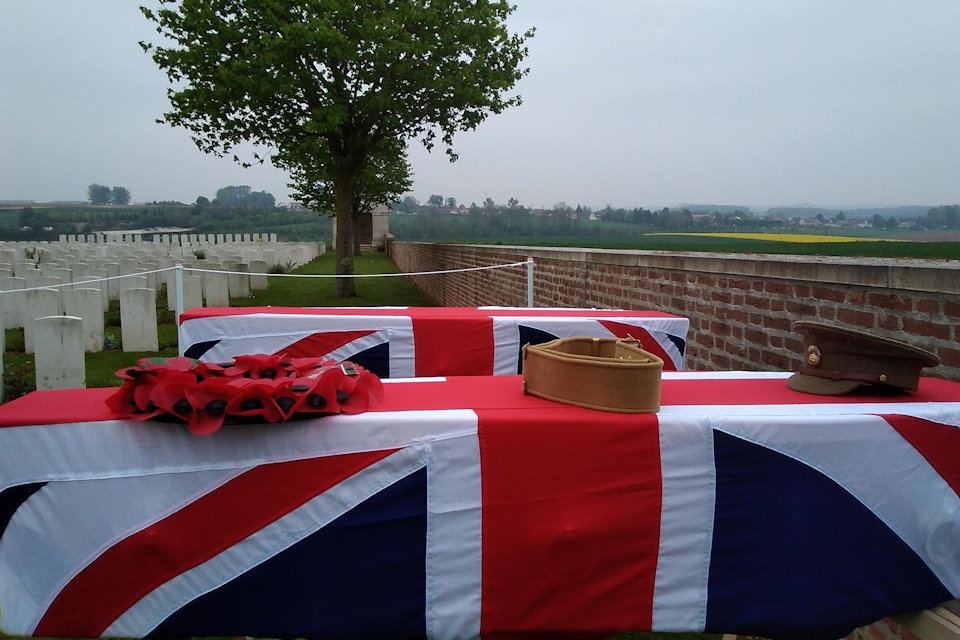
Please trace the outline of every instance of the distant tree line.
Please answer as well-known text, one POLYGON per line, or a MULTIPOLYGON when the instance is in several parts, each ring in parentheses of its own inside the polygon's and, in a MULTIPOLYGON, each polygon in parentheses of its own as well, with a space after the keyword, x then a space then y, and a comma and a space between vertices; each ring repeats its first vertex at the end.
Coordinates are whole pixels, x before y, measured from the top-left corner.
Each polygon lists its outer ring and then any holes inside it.
POLYGON ((130 191, 124 187, 120 186, 111 187, 94 183, 88 186, 88 200, 91 204, 98 205, 106 205, 110 204, 117 205, 129 205, 131 198, 130 191))
POLYGON ((194 233, 276 233, 281 240, 307 240, 330 242, 332 225, 330 218, 308 210, 289 211, 276 208, 229 208, 210 204, 205 207, 181 204, 129 206, 117 209, 86 206, 55 207, 50 209, 30 207, 0 211, 0 240, 55 240, 61 235, 84 235, 104 231, 144 230, 163 228, 177 228, 194 233))
POLYGON ((960 205, 955 204, 935 207, 931 208, 923 219, 917 222, 923 224, 924 228, 931 229, 956 229, 960 228, 960 205))
MULTIPOLYGON (((645 233, 659 231, 757 231, 774 228, 795 228, 801 219, 813 219, 822 224, 854 226, 843 211, 807 208, 769 210, 763 214, 756 214, 747 207, 703 205, 655 210, 643 208, 616 208, 611 205, 596 211, 582 205, 572 207, 563 201, 548 209, 529 209, 511 197, 505 206, 487 197, 481 205, 472 202, 469 206, 458 204, 456 198, 433 194, 423 205, 410 194, 392 205, 391 213, 400 214, 390 219, 391 232, 399 238, 426 240, 432 239, 489 238, 507 234, 516 237, 551 235, 592 235, 611 232, 611 227, 603 227, 601 223, 620 224, 619 233, 645 233), (792 219, 784 217, 785 212, 795 214, 792 219)), ((892 230, 904 227, 918 229, 960 229, 960 205, 946 205, 930 208, 925 214, 920 207, 867 210, 874 216, 863 218, 874 230, 892 230), (912 211, 914 216, 882 215, 876 211, 899 212, 912 211)))
POLYGON ((271 193, 264 191, 252 191, 251 187, 247 185, 240 186, 227 186, 217 190, 215 200, 211 202, 203 196, 197 198, 196 205, 201 208, 208 205, 244 209, 273 209, 276 205, 275 197, 271 193))

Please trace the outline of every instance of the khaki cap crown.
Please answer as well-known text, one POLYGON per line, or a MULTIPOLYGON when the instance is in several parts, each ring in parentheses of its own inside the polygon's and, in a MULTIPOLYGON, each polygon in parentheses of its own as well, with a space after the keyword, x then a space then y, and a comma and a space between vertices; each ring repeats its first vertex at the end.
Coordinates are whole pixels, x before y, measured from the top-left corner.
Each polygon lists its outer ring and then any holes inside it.
POLYGON ((857 330, 811 321, 796 321, 792 327, 803 335, 803 350, 800 367, 787 381, 788 387, 794 390, 819 395, 841 395, 853 392, 865 385, 871 385, 878 390, 916 391, 922 368, 939 366, 940 361, 935 354, 902 341, 857 330))

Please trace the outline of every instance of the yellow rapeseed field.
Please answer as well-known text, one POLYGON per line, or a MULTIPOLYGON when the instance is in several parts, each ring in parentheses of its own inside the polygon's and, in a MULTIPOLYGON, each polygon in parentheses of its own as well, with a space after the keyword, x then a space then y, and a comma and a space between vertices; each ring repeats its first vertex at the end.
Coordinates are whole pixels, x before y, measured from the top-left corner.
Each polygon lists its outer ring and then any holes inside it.
POLYGON ((649 235, 672 235, 725 238, 772 241, 777 242, 807 243, 846 242, 880 241, 876 238, 871 238, 825 235, 801 234, 769 233, 712 233, 706 232, 702 233, 690 232, 660 232, 649 235))

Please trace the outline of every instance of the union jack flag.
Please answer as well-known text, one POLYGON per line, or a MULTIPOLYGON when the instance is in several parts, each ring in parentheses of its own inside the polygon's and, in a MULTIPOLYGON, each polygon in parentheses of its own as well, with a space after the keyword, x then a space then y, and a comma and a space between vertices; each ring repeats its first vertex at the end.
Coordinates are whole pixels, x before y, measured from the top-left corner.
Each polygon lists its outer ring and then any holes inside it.
POLYGON ((271 425, 236 425, 199 439, 177 424, 140 424, 81 412, 68 424, 43 418, 45 408, 100 391, 44 392, 0 409, 0 516, 0 625, 5 633, 44 636, 126 636, 389 637, 455 640, 523 633, 602 638, 625 630, 706 631, 784 637, 835 638, 886 615, 931 606, 960 594, 960 386, 928 379, 911 401, 815 398, 786 390, 781 376, 683 373, 664 374, 664 405, 657 415, 600 413, 520 395, 516 378, 496 377, 389 384, 383 406, 366 413, 271 425))
POLYGON ((227 362, 237 355, 256 353, 284 353, 292 357, 324 357, 354 362, 384 378, 468 375, 508 375, 520 373, 522 346, 573 336, 606 337, 635 337, 644 349, 663 359, 665 370, 683 370, 688 319, 664 313, 565 309, 445 308, 213 308, 192 310, 181 316, 180 341, 185 347, 184 355, 210 362, 227 362))

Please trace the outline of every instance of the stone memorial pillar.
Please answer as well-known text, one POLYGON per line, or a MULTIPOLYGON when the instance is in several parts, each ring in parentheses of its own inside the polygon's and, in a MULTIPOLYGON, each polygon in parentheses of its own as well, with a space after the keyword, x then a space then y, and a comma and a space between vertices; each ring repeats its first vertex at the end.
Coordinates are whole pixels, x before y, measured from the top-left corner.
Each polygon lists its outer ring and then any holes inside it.
POLYGON ((123 351, 127 352, 140 351, 159 351, 156 312, 156 294, 153 289, 141 288, 129 288, 120 292, 121 334, 123 351))

